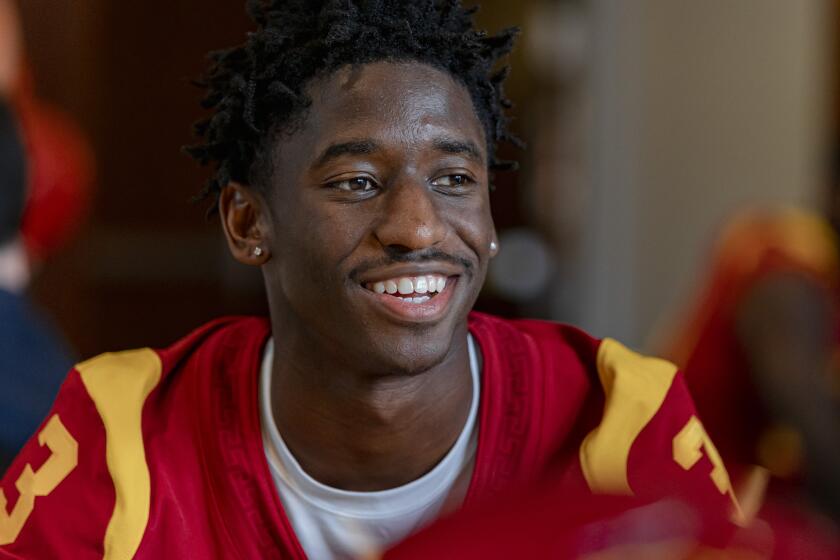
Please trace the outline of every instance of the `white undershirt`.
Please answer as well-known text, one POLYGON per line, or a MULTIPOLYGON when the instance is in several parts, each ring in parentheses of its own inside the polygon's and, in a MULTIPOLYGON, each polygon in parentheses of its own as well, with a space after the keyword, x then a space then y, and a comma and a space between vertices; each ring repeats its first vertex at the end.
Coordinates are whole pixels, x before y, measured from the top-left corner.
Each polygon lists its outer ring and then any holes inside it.
POLYGON ((411 534, 437 517, 456 480, 463 479, 465 469, 471 469, 476 447, 478 429, 476 420, 480 393, 480 374, 473 340, 470 335, 468 340, 473 392, 468 418, 460 435, 447 455, 427 474, 405 485, 383 491, 369 492, 346 491, 327 486, 315 480, 304 471, 285 444, 274 423, 270 400, 270 391, 273 356, 273 338, 266 345, 261 366, 260 411, 263 441, 268 463, 283 506, 298 539, 308 557, 314 560, 358 558, 377 552, 411 534))

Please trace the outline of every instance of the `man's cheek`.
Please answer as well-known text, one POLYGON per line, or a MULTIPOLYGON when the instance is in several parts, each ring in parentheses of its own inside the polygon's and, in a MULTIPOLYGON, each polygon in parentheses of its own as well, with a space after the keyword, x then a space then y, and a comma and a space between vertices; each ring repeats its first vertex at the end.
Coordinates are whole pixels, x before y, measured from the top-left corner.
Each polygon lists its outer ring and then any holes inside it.
POLYGON ((341 288, 341 282, 339 266, 335 256, 329 250, 329 245, 325 243, 312 243, 302 247, 294 268, 296 279, 306 291, 315 292, 314 296, 326 298, 333 296, 336 291, 341 288))

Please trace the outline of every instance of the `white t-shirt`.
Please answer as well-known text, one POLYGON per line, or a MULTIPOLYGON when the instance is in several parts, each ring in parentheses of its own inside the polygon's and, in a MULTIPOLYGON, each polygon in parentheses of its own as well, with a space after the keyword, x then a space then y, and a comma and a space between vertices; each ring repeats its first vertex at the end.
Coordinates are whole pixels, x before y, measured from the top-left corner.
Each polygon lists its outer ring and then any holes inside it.
POLYGON ((269 340, 264 351, 261 371, 260 398, 262 437, 269 466, 283 506, 299 541, 307 555, 314 560, 325 560, 364 557, 401 540, 436 518, 456 481, 464 478, 466 469, 472 469, 477 440, 477 415, 480 391, 480 377, 474 342, 470 336, 468 341, 473 392, 468 418, 460 435, 447 455, 427 474, 403 486, 381 491, 367 492, 346 491, 327 486, 310 477, 301 467, 285 444, 275 424, 270 403, 270 388, 273 357, 273 340, 269 340))

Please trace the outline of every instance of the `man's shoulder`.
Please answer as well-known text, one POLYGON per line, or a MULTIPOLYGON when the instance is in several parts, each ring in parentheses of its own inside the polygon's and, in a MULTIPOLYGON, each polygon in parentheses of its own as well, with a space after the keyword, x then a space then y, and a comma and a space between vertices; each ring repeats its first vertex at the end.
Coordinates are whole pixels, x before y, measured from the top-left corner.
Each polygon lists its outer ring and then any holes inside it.
MULTIPOLYGON (((92 402, 98 414, 97 421, 104 425, 105 430, 121 430, 128 418, 140 418, 144 408, 151 400, 157 416, 168 414, 169 408, 184 406, 186 400, 193 409, 203 399, 208 398, 207 385, 219 379, 229 390, 229 385, 247 377, 241 374, 246 370, 256 372, 261 349, 270 332, 267 320, 259 317, 224 317, 208 322, 167 347, 155 349, 148 347, 105 353, 76 364, 68 376, 56 400, 56 405, 85 400, 92 402)), ((144 430, 148 430, 159 423, 148 421, 144 423, 144 430)))
MULTIPOLYGON (((229 399, 245 399, 252 393, 260 351, 269 331, 266 319, 243 317, 217 319, 201 327, 165 349, 144 348, 103 354, 76 365, 69 373, 46 419, 12 464, 0 484, 0 552, 41 551, 46 558, 64 545, 69 547, 101 543, 121 557, 132 557, 143 537, 150 512, 151 489, 157 470, 169 470, 168 478, 191 478, 198 467, 199 445, 208 445, 214 411, 219 412, 229 399), (72 519, 80 507, 88 514, 70 529, 55 526, 54 519, 72 519), (251 376, 241 374, 246 368, 255 373, 251 376)), ((196 487, 184 484, 179 491, 197 491, 196 487)), ((227 423, 237 421, 226 415, 227 423)))
POLYGON ((152 348, 148 347, 104 353, 76 364, 70 375, 77 374, 88 394, 100 408, 106 402, 124 400, 129 397, 144 400, 161 381, 171 376, 181 377, 192 374, 203 375, 211 370, 227 366, 257 354, 268 336, 269 328, 267 319, 259 317, 222 317, 204 324, 165 348, 152 348))
POLYGON ((677 367, 665 360, 640 354, 611 338, 600 339, 573 325, 545 320, 527 319, 506 319, 482 313, 473 313, 470 317, 471 330, 481 343, 502 354, 529 352, 529 366, 541 366, 538 373, 565 376, 569 371, 554 371, 568 369, 581 369, 605 393, 613 393, 617 382, 622 388, 625 383, 631 383, 633 387, 622 396, 634 399, 643 399, 651 392, 668 390, 677 373, 677 367))
POLYGON ((611 338, 600 339, 573 325, 546 320, 526 319, 506 319, 481 313, 473 313, 470 317, 470 327, 486 354, 501 364, 507 375, 516 374, 547 376, 561 383, 568 383, 572 377, 584 377, 594 390, 606 396, 628 384, 628 391, 622 391, 622 399, 649 400, 648 395, 661 393, 670 387, 677 373, 677 367, 665 360, 640 354, 611 338))
POLYGON ((248 316, 229 316, 215 319, 199 327, 166 348, 155 350, 160 356, 164 364, 164 369, 168 369, 188 356, 192 355, 211 356, 216 359, 228 359, 237 354, 248 342, 261 346, 268 337, 270 330, 268 319, 264 317, 248 316))
POLYGON ((544 404, 540 417, 547 421, 568 421, 571 409, 577 426, 563 438, 563 446, 578 446, 577 462, 586 485, 596 494, 650 495, 674 491, 675 483, 682 484, 688 471, 703 484, 714 482, 715 493, 725 494, 731 492, 725 470, 699 419, 681 374, 676 366, 665 360, 640 354, 612 339, 598 339, 573 326, 537 320, 509 320, 475 313, 471 318, 471 332, 491 342, 491 358, 502 371, 500 377, 537 376, 539 399, 544 404), (526 355, 506 362, 503 355, 526 355))
POLYGON ((474 312, 470 317, 470 326, 492 368, 502 370, 505 376, 537 376, 542 387, 550 393, 570 390, 570 384, 584 383, 587 391, 607 413, 624 406, 630 409, 638 409, 640 405, 653 413, 660 407, 677 374, 677 367, 664 360, 639 354, 613 339, 599 339, 572 325, 543 320, 525 319, 506 319, 474 312))

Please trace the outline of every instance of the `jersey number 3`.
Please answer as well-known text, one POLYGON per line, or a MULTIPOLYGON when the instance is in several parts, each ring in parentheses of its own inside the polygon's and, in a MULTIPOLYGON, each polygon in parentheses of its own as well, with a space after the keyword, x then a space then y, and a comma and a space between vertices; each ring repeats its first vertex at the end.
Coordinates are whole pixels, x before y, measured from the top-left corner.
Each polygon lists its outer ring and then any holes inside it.
POLYGON ((76 466, 78 461, 78 443, 65 428, 58 415, 54 414, 37 436, 40 446, 46 445, 52 453, 36 472, 29 463, 25 465, 15 484, 19 493, 19 497, 12 511, 7 514, 7 499, 2 489, 0 489, 0 546, 14 542, 33 510, 35 498, 48 495, 57 487, 76 466))
POLYGON ((701 458, 705 454, 713 466, 710 477, 715 486, 721 494, 729 495, 732 505, 731 520, 735 523, 744 526, 747 520, 737 500, 728 475, 721 458, 702 425, 700 421, 696 416, 692 416, 688 422, 673 441, 673 459, 685 470, 691 469, 701 458))

